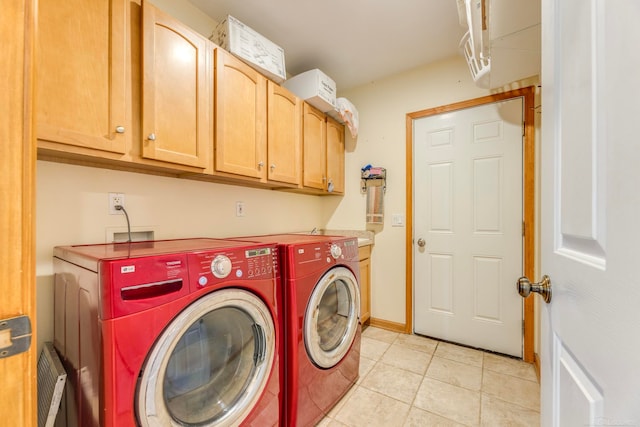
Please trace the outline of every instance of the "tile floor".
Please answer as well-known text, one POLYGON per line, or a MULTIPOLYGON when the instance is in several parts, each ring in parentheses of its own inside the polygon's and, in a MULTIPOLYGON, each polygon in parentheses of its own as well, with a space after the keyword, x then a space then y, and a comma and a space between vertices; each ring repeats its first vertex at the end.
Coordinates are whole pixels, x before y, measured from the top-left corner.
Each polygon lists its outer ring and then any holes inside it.
POLYGON ((369 326, 362 334, 360 377, 357 383, 317 426, 324 427, 366 427, 468 426, 489 426, 493 427, 510 426, 539 426, 539 385, 533 366, 518 360, 418 336, 401 334, 369 326))

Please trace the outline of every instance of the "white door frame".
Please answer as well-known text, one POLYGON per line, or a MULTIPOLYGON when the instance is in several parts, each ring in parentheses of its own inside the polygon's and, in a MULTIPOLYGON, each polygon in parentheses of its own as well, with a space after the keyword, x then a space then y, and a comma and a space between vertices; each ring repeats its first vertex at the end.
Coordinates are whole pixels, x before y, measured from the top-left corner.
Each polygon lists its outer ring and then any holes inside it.
MULTIPOLYGON (((535 276, 535 208, 536 204, 535 195, 535 86, 515 90, 410 113, 406 114, 406 214, 407 222, 405 243, 406 259, 406 280, 405 333, 413 333, 413 249, 413 189, 413 120, 430 116, 497 102, 519 97, 523 97, 524 105, 523 187, 523 221, 524 225, 523 274, 535 276)), ((533 299, 525 299, 524 304, 524 345, 523 360, 527 362, 535 362, 539 372, 539 363, 534 354, 534 330, 535 324, 533 299)), ((517 287, 514 282, 514 293, 517 287)))

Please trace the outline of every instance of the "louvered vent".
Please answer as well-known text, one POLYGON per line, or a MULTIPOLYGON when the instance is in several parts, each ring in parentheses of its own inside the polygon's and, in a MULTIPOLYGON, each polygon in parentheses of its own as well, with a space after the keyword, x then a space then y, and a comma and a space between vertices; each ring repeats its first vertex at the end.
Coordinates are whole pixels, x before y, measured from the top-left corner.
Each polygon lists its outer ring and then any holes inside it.
POLYGON ((53 427, 59 408, 66 381, 67 375, 57 354, 51 342, 45 342, 43 350, 39 358, 37 367, 38 383, 38 427, 53 427))

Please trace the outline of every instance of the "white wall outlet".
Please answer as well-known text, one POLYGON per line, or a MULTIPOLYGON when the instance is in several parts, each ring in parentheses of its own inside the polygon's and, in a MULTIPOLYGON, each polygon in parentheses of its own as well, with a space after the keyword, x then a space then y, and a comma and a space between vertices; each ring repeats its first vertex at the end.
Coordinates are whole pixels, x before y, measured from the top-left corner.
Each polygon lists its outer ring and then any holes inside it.
POLYGON ((245 215, 245 206, 244 202, 240 201, 237 201, 236 204, 236 216, 239 217, 244 217, 245 215))
POLYGON ((115 207, 119 205, 124 207, 125 200, 124 199, 125 196, 124 193, 109 193, 109 214, 112 215, 123 214, 122 210, 117 210, 115 207))
POLYGON ((392 217, 392 226, 395 227, 400 227, 404 226, 404 215, 400 214, 393 214, 392 217))

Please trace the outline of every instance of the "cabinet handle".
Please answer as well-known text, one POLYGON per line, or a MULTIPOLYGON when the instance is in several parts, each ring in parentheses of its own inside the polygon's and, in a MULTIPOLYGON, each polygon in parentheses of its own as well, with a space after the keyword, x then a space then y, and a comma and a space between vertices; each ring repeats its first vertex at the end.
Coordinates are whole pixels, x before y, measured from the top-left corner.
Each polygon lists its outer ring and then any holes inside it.
POLYGON ((117 126, 115 129, 116 133, 122 134, 125 133, 125 127, 121 126, 117 126))
POLYGON ((156 135, 153 133, 152 133, 148 135, 148 140, 153 141, 157 140, 156 139, 156 135))
POLYGON ((270 168, 271 168, 272 171, 275 170, 276 166, 275 164, 271 164, 270 168))
POLYGON ((323 176, 322 179, 323 182, 326 182, 327 180, 326 176, 323 176))
POLYGON ((258 164, 258 168, 260 168, 260 169, 264 166, 264 162, 260 161, 258 164))

